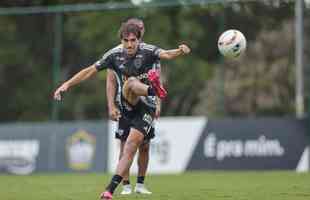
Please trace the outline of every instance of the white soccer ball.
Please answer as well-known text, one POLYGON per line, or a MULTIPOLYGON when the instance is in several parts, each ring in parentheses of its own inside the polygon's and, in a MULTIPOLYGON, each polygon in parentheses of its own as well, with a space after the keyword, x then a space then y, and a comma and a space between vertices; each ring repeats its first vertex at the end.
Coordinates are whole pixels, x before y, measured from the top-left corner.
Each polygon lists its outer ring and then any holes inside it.
POLYGON ((226 57, 231 58, 235 58, 239 56, 245 51, 246 47, 246 39, 243 34, 240 31, 232 29, 230 30, 228 30, 221 34, 218 41, 218 48, 221 54, 226 57))

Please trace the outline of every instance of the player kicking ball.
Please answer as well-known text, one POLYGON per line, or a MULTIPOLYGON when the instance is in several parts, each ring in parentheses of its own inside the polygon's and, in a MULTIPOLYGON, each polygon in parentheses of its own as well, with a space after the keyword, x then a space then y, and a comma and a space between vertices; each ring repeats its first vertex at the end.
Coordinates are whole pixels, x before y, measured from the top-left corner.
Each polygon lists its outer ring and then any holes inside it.
MULTIPOLYGON (((131 126, 130 121, 124 116, 129 114, 127 112, 124 108, 123 110, 118 98, 116 98, 121 96, 121 92, 118 88, 118 83, 117 78, 113 70, 109 69, 107 71, 106 89, 106 93, 109 113, 110 120, 117 121, 118 127, 115 133, 115 138, 119 141, 120 145, 119 152, 119 159, 122 157, 125 143, 129 134, 131 126)), ((150 142, 155 136, 155 127, 153 126, 150 131, 147 137, 144 138, 144 142, 139 147, 137 155, 137 163, 138 167, 136 183, 135 187, 133 189, 130 180, 130 173, 129 170, 123 178, 121 195, 129 195, 133 192, 141 194, 152 194, 152 192, 146 187, 144 182, 146 177, 149 160, 150 142)), ((161 103, 159 98, 154 99, 153 95, 145 98, 149 103, 149 105, 156 109, 155 116, 157 119, 160 115, 161 103)), ((144 35, 145 30, 144 23, 141 19, 135 18, 128 18, 125 23, 136 24, 140 28, 141 34, 141 40, 140 44, 143 45, 142 39, 144 35)), ((160 62, 153 65, 153 69, 160 70, 161 66, 160 62)), ((122 48, 122 44, 115 47, 114 49, 122 48)))
POLYGON ((124 146, 123 154, 117 166, 116 173, 112 178, 105 191, 100 196, 100 198, 108 200, 112 199, 113 193, 122 180, 126 173, 130 168, 131 164, 139 146, 143 143, 145 137, 147 137, 151 129, 155 114, 155 109, 148 104, 146 97, 151 96, 157 96, 162 99, 166 97, 167 93, 161 86, 160 81, 160 76, 159 71, 151 69, 154 63, 161 59, 169 60, 190 53, 190 50, 188 46, 183 44, 176 49, 164 50, 153 45, 145 44, 141 45, 140 42, 141 33, 139 27, 133 24, 128 24, 124 23, 121 27, 119 32, 122 44, 122 48, 112 50, 107 52, 102 61, 98 63, 97 70, 105 69, 105 66, 114 71, 118 78, 121 92, 120 100, 121 102, 122 108, 129 112, 127 117, 131 126, 129 134, 124 146))

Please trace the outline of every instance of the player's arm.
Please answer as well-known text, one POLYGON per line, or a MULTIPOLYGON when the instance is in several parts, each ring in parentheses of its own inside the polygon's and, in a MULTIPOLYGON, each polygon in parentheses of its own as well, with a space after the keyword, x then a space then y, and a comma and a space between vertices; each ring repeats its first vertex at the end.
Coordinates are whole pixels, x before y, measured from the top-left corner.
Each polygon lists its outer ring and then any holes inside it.
POLYGON ((58 88, 56 90, 54 93, 54 99, 59 100, 61 100, 61 93, 65 92, 66 91, 73 86, 87 79, 88 79, 98 72, 107 68, 105 67, 111 65, 112 58, 111 57, 111 51, 108 51, 108 52, 104 54, 102 58, 95 63, 82 70, 73 76, 72 78, 65 82, 58 88))
POLYGON ((70 79, 64 83, 64 84, 68 85, 68 89, 69 88, 87 79, 88 79, 98 72, 98 71, 95 66, 96 65, 90 65, 90 66, 82 70, 76 74, 70 79))
POLYGON ((161 110, 161 99, 160 98, 156 96, 156 104, 155 117, 157 120, 160 116, 161 110))
POLYGON ((178 49, 164 50, 160 51, 159 55, 158 55, 160 59, 165 59, 170 60, 168 59, 173 59, 181 55, 187 54, 190 53, 190 49, 187 45, 183 44, 181 44, 178 49))
POLYGON ((113 70, 109 69, 107 69, 107 73, 106 88, 107 101, 108 105, 109 116, 111 120, 116 121, 120 118, 120 112, 115 104, 115 100, 117 85, 116 78, 114 73, 113 70))
POLYGON ((72 77, 72 78, 65 82, 59 87, 58 87, 54 93, 54 99, 59 100, 61 100, 61 93, 65 92, 70 88, 75 85, 91 77, 99 71, 96 68, 95 64, 94 64, 80 71, 72 77))
MULTIPOLYGON (((155 117, 157 120, 160 116, 161 112, 161 100, 157 95, 156 97, 156 104, 155 117)), ((154 65, 154 67, 152 68, 154 68, 160 72, 161 74, 161 64, 159 59, 154 65)), ((162 82, 162 80, 159 81, 162 82)))

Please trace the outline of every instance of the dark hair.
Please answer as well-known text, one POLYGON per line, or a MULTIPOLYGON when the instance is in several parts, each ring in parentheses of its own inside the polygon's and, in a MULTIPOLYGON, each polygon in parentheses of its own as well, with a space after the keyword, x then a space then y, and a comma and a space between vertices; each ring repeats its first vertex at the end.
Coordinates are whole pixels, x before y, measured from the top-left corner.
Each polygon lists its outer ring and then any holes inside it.
POLYGON ((120 39, 122 39, 132 33, 133 34, 140 40, 141 36, 141 31, 138 25, 137 24, 129 23, 122 23, 122 24, 119 30, 119 35, 120 39))
POLYGON ((144 28, 144 23, 142 19, 131 17, 133 18, 128 18, 126 21, 126 23, 131 24, 137 24, 139 26, 141 24, 143 26, 139 28, 144 28))

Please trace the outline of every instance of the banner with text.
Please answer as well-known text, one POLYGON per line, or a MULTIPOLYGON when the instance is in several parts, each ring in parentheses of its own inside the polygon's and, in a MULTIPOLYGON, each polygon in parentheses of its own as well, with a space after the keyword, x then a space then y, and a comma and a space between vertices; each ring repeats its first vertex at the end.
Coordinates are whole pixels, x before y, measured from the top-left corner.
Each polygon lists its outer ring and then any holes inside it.
POLYGON ((214 169, 259 170, 280 169, 285 170, 303 168, 301 165, 305 165, 304 168, 309 168, 309 157, 303 155, 308 153, 309 138, 307 134, 307 119, 302 120, 292 119, 270 118, 263 118, 261 119, 236 119, 214 120, 209 120, 205 129, 201 135, 198 143, 186 169, 189 170, 214 169))
MULTIPOLYGON (((156 122, 156 136, 151 143, 150 157, 148 173, 178 173, 188 170, 265 170, 276 169, 306 171, 309 170, 309 138, 307 134, 307 120, 272 118, 250 119, 237 119, 207 120, 207 118, 180 118, 177 117, 173 118, 162 118, 156 122)), ((108 168, 109 172, 114 172, 118 161, 119 149, 119 145, 116 139, 114 139, 114 134, 116 127, 116 123, 110 123, 109 146, 109 155, 108 168)), ((130 172, 137 173, 137 161, 135 160, 130 172)))
POLYGON ((107 127, 105 122, 69 122, 67 123, 21 123, 5 125, 0 125, 0 172, 8 172, 16 174, 29 174, 33 172, 83 172, 106 171, 107 149, 107 127))

